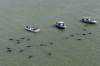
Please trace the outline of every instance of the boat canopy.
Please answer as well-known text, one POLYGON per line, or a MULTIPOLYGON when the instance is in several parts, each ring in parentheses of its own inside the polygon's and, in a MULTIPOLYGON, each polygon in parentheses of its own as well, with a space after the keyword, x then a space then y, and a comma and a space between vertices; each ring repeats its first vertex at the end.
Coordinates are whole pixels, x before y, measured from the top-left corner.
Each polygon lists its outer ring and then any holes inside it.
POLYGON ((60 21, 57 23, 65 23, 61 21, 60 21))

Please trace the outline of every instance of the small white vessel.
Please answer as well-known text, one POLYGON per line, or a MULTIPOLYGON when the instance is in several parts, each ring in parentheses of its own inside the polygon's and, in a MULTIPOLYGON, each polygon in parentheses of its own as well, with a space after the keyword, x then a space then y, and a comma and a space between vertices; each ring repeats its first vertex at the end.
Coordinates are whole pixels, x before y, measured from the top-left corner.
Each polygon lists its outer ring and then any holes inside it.
POLYGON ((64 22, 60 21, 56 23, 55 26, 59 28, 64 29, 66 28, 66 25, 64 25, 64 22))
POLYGON ((94 20, 92 20, 88 17, 86 17, 82 19, 82 22, 86 23, 95 24, 98 22, 94 20))
POLYGON ((34 28, 26 26, 28 27, 24 28, 28 31, 33 32, 39 32, 41 30, 38 28, 34 28))

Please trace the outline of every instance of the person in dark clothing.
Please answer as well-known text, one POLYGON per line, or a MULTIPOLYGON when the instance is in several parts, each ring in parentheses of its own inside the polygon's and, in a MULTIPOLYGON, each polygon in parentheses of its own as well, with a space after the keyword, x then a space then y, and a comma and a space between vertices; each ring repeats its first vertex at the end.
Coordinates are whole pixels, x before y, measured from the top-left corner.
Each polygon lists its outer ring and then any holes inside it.
POLYGON ((28 28, 28 26, 25 27, 28 28))

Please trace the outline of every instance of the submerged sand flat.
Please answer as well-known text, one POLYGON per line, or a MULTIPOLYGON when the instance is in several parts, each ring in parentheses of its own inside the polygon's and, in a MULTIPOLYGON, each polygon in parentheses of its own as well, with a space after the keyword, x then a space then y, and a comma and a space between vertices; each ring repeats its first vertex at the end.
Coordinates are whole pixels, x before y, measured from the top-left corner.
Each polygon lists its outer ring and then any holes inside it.
POLYGON ((100 18, 100 7, 99 0, 70 0, 72 1, 66 0, 0 0, 0 38, 0 65, 3 66, 99 66, 100 64, 100 32, 100 22, 99 24, 100 18), (98 21, 98 24, 87 24, 80 22, 81 18, 88 16, 90 16, 92 20, 93 19, 98 21), (29 32, 24 29, 26 26, 35 27, 37 27, 41 29, 41 31, 37 33, 35 33, 29 32), (66 28, 65 30, 57 29, 59 28, 54 27, 54 24, 59 21, 61 21, 65 22, 66 28))

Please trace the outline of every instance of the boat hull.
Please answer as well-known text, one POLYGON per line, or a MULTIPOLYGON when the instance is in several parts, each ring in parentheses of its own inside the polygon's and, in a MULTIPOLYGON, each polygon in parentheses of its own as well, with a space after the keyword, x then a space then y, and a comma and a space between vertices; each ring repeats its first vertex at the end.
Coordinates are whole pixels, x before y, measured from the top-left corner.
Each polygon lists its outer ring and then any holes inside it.
POLYGON ((82 19, 82 22, 86 23, 95 24, 98 22, 94 20, 90 20, 82 19))
POLYGON ((58 28, 65 29, 67 27, 65 26, 54 25, 58 28))
POLYGON ((25 28, 25 30, 32 32, 39 32, 41 30, 39 29, 33 30, 30 28, 25 28))

